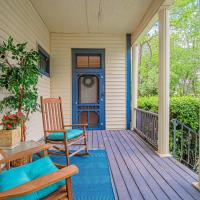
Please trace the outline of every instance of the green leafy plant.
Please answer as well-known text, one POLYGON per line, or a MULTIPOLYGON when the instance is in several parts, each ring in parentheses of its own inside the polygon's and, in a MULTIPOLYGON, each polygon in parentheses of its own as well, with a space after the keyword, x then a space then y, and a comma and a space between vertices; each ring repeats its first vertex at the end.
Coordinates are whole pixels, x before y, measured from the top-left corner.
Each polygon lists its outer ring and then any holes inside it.
POLYGON ((9 95, 4 98, 0 103, 0 111, 6 110, 8 112, 21 112, 25 117, 25 121, 28 120, 29 114, 36 111, 38 108, 37 100, 38 96, 37 87, 38 79, 40 72, 38 66, 38 61, 39 59, 38 52, 34 50, 30 50, 30 51, 26 49, 27 43, 14 44, 13 38, 9 37, 7 41, 3 42, 0 46, 0 88, 5 89, 9 95))

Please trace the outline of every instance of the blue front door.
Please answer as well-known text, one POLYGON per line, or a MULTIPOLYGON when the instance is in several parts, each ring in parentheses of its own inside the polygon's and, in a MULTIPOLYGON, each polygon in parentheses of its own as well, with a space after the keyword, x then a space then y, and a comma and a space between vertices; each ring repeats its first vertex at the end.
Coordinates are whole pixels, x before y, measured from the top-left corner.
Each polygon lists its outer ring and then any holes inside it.
POLYGON ((72 49, 72 107, 73 111, 72 112, 72 118, 73 124, 83 124, 88 123, 88 129, 95 129, 100 130, 105 129, 105 49, 72 49))

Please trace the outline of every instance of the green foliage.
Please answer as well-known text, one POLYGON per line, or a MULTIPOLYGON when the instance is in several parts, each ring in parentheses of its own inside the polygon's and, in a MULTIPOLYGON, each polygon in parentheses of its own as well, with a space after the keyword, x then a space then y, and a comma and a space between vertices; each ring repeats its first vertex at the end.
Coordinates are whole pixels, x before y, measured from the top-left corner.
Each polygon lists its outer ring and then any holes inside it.
POLYGON ((199 123, 200 105, 200 98, 186 97, 172 97, 170 103, 170 117, 171 119, 175 118, 181 122, 192 128, 193 130, 198 131, 199 127, 199 123))
MULTIPOLYGON (((199 21, 200 19, 200 14, 196 0, 175 0, 171 10, 170 17, 170 85, 170 94, 173 96, 185 96, 189 95, 198 96, 200 95, 200 76, 197 74, 200 73, 200 33, 199 35, 200 25, 199 21)), ((158 71, 159 61, 158 57, 159 51, 158 24, 157 22, 148 33, 143 38, 140 43, 140 57, 139 61, 140 65, 139 72, 139 96, 154 96, 158 94, 158 71)))
POLYGON ((150 97, 139 97, 138 100, 138 108, 140 108, 144 110, 149 111, 156 113, 158 113, 158 97, 154 96, 150 97))
POLYGON ((3 99, 0 103, 0 111, 6 110, 7 111, 13 111, 17 110, 24 113, 27 117, 30 112, 36 111, 37 107, 37 100, 38 96, 37 89, 38 77, 40 73, 38 66, 38 61, 39 57, 37 52, 33 50, 27 51, 26 49, 27 43, 23 43, 15 45, 12 37, 8 37, 10 38, 0 46, 0 88, 8 90, 9 95, 3 99))
POLYGON ((139 72, 139 94, 140 96, 157 95, 158 93, 158 63, 159 59, 158 57, 159 53, 158 40, 158 32, 157 25, 159 24, 156 24, 149 33, 146 34, 145 37, 141 40, 139 48, 140 50, 140 54, 139 65, 140 63, 139 72))
MULTIPOLYGON (((170 118, 171 120, 176 118, 178 120, 191 128, 195 131, 198 132, 199 126, 200 105, 200 98, 196 98, 188 96, 189 97, 171 97, 170 102, 170 118)), ((153 112, 158 113, 158 97, 154 97, 140 97, 138 100, 138 108, 153 112)))
POLYGON ((185 95, 191 95, 191 94, 195 96, 200 95, 200 83, 199 78, 197 73, 200 72, 200 36, 199 32, 200 28, 200 14, 196 0, 176 0, 173 7, 172 7, 170 24, 171 28, 171 35, 170 37, 171 41, 170 46, 171 44, 171 60, 170 64, 171 68, 171 94, 174 95, 178 94, 182 96, 185 95))

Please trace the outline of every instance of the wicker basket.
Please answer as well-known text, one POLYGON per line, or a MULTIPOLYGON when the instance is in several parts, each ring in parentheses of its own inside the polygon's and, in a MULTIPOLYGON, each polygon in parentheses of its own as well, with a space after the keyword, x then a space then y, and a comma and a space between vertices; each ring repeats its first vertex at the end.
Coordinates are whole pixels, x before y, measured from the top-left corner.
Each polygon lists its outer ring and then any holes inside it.
POLYGON ((11 162, 11 166, 14 167, 16 167, 24 165, 28 163, 29 163, 30 159, 29 157, 24 157, 19 159, 18 159, 11 162))
POLYGON ((17 129, 11 130, 0 130, 0 148, 3 149, 11 149, 15 147, 20 143, 21 139, 21 129, 19 126, 17 129))

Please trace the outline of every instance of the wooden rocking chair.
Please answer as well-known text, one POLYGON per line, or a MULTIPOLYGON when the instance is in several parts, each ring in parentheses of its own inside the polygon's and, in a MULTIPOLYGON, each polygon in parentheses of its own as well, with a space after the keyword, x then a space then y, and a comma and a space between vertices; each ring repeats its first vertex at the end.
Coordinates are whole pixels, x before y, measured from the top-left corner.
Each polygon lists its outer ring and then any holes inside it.
POLYGON ((72 176, 78 173, 78 168, 74 165, 67 166, 60 169, 55 166, 48 156, 47 150, 52 147, 48 143, 35 148, 31 150, 28 150, 22 153, 16 153, 18 154, 8 156, 0 160, 0 166, 5 163, 6 165, 6 170, 2 172, 0 167, 0 181, 1 185, 0 190, 0 200, 4 200, 12 198, 17 198, 26 196, 25 198, 26 199, 30 198, 31 199, 57 200, 72 200, 73 198, 72 192, 71 177, 72 176), (22 166, 15 168, 10 168, 10 164, 11 162, 24 157, 28 157, 31 163, 26 164, 22 166), (43 151, 42 157, 32 163, 32 155, 43 151), (26 195, 31 195, 27 197, 26 195))
POLYGON ((62 155, 66 155, 66 160, 68 166, 70 162, 70 157, 74 156, 75 155, 88 155, 87 140, 87 135, 86 130, 87 124, 72 124, 64 125, 63 113, 62 108, 62 102, 60 97, 58 98, 45 98, 41 97, 41 106, 43 122, 44 134, 44 138, 46 143, 51 143, 56 150, 61 151, 59 152, 61 153, 57 152, 53 154, 62 155), (77 150, 72 151, 74 152, 69 152, 69 147, 73 145, 74 146, 83 146, 77 150), (64 129, 67 127, 78 127, 82 129, 68 129, 70 130, 64 129), (59 147, 60 145, 64 145, 64 149, 59 147), (83 150, 86 152, 82 153, 79 152, 83 150))

